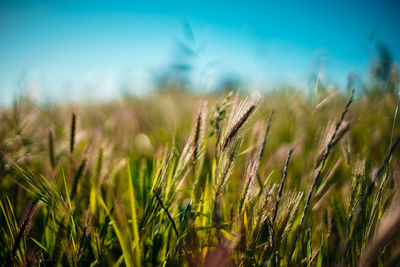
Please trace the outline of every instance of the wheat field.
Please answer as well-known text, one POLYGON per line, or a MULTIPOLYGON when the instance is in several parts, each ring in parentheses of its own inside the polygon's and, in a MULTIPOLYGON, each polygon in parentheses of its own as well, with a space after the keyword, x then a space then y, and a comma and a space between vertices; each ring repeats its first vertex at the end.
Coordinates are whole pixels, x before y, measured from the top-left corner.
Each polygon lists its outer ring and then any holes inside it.
POLYGON ((397 120, 398 96, 390 93, 365 94, 351 92, 323 91, 312 97, 300 91, 287 89, 254 96, 232 93, 199 95, 195 93, 168 91, 141 97, 126 97, 120 100, 101 103, 40 104, 21 96, 12 106, 0 110, 0 190, 0 259, 3 266, 296 266, 396 266, 400 258, 400 173, 399 128, 397 120))

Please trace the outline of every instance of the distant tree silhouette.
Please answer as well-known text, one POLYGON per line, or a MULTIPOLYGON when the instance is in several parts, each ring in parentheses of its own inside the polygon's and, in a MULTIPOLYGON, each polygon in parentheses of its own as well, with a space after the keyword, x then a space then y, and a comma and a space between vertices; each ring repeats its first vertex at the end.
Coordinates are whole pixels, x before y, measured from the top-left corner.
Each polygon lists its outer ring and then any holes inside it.
POLYGON ((366 89, 367 93, 371 94, 380 93, 384 93, 388 92, 393 94, 395 90, 396 85, 398 82, 398 74, 396 65, 394 62, 393 56, 388 46, 382 41, 378 41, 375 46, 375 51, 376 53, 372 61, 370 66, 369 79, 369 85, 366 89))

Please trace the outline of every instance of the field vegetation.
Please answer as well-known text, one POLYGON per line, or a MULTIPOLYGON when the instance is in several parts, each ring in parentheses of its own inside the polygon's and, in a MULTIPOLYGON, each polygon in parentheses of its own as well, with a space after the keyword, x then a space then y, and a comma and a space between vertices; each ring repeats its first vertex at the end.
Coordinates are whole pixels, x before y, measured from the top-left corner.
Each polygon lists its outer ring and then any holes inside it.
POLYGON ((12 107, 0 109, 0 134, 0 259, 3 266, 109 266, 324 266, 328 265, 363 266, 393 266, 400 260, 400 129, 397 122, 398 92, 355 93, 350 91, 322 90, 310 96, 293 88, 252 96, 236 93, 200 95, 188 92, 166 91, 142 97, 126 97, 121 100, 104 103, 80 104, 38 104, 28 98, 19 98, 12 107))

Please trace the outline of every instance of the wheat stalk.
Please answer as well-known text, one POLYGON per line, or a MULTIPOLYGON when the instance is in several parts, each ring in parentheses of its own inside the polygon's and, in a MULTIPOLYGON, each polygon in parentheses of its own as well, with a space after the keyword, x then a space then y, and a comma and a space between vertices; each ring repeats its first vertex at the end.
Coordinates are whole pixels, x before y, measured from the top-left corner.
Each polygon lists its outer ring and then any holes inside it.
POLYGON ((340 127, 349 108, 349 107, 353 100, 354 90, 353 90, 351 95, 343 111, 339 120, 336 125, 335 130, 327 146, 326 151, 321 161, 320 166, 316 175, 314 181, 307 197, 302 215, 296 233, 292 242, 292 246, 288 258, 288 265, 290 265, 292 256, 294 252, 296 243, 298 238, 304 221, 309 207, 314 190, 319 181, 321 176, 322 170, 329 155, 332 147, 333 142, 335 139, 340 127))

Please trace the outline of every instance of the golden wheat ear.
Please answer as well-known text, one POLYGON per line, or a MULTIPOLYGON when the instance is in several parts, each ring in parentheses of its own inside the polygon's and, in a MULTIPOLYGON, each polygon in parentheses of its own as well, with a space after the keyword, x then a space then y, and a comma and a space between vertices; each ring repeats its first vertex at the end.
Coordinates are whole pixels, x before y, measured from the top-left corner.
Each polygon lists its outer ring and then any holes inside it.
POLYGON ((239 131, 245 123, 246 123, 262 101, 262 98, 258 96, 255 96, 251 98, 247 98, 240 102, 238 106, 234 109, 226 127, 227 129, 222 140, 220 150, 222 152, 226 150, 230 142, 237 136, 239 131))

